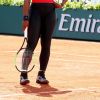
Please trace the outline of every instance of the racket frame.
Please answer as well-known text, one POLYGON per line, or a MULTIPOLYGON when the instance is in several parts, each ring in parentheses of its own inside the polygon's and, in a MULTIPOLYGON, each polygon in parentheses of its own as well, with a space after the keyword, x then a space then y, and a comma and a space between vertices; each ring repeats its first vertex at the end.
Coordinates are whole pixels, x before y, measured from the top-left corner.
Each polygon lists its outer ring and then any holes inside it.
POLYGON ((24 39, 22 44, 19 50, 17 51, 15 59, 15 68, 20 72, 26 73, 27 71, 27 73, 32 71, 35 66, 34 64, 30 70, 22 70, 22 71, 18 69, 18 66, 16 64, 16 60, 17 56, 22 49, 26 49, 27 48, 23 48, 25 42, 25 40, 27 44, 27 26, 24 32, 24 39))

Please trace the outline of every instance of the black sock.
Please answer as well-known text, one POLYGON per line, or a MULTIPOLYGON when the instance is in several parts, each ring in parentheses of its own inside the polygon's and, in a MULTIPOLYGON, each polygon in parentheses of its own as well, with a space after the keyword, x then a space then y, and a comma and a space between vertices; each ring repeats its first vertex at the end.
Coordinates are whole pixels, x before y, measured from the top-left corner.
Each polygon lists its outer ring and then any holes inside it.
POLYGON ((38 76, 41 76, 45 78, 45 71, 40 70, 38 73, 38 76))
POLYGON ((24 78, 28 78, 27 73, 21 73, 21 76, 24 78))

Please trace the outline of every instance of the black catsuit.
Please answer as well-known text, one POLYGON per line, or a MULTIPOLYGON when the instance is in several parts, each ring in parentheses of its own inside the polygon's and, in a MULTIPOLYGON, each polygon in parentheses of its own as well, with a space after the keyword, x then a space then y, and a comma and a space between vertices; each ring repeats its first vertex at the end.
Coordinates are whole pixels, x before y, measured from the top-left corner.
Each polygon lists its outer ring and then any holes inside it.
POLYGON ((47 66, 50 54, 50 52, 51 40, 55 25, 56 21, 55 7, 53 3, 32 3, 30 9, 30 15, 29 13, 30 17, 29 20, 28 35, 28 43, 27 48, 33 52, 34 52, 34 48, 35 49, 39 39, 40 36, 41 39, 41 51, 39 60, 40 62, 40 70, 41 70, 45 71, 47 66))

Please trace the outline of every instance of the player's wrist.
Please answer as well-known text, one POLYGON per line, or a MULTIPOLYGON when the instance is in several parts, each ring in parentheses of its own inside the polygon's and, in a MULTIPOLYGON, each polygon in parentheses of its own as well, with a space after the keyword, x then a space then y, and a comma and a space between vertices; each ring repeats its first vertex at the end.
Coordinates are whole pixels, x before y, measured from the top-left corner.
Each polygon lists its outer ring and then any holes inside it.
POLYGON ((24 15, 23 18, 24 21, 28 21, 29 20, 29 16, 28 15, 24 15))
POLYGON ((64 3, 61 3, 61 6, 64 6, 64 3))

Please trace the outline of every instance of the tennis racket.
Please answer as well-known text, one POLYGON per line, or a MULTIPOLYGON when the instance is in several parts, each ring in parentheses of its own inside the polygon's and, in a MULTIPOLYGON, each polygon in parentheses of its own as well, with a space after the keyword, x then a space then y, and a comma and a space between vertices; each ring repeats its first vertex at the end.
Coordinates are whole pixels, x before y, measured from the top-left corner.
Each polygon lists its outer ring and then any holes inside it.
POLYGON ((19 50, 17 51, 15 59, 15 65, 16 69, 20 72, 29 72, 33 70, 31 69, 33 69, 35 65, 33 65, 33 61, 32 58, 33 52, 32 51, 27 49, 26 47, 27 43, 27 27, 24 32, 24 39, 22 44, 19 50))

